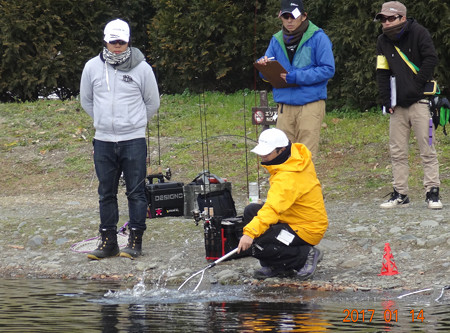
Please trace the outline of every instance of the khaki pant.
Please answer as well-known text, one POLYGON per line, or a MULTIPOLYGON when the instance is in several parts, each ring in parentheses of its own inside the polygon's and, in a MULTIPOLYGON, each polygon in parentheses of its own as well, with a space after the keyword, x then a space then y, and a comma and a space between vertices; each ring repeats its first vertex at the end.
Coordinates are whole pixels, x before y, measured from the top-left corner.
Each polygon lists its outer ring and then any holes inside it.
POLYGON ((433 125, 433 144, 429 146, 429 130, 430 112, 427 104, 427 100, 422 100, 406 108, 397 106, 394 113, 390 115, 390 136, 389 143, 393 174, 394 181, 393 186, 398 193, 403 194, 407 194, 409 189, 408 185, 409 169, 408 159, 409 151, 409 141, 411 129, 412 128, 417 139, 424 172, 423 184, 427 193, 431 187, 440 187, 439 172, 439 166, 434 143, 435 134, 433 125))
POLYGON ((285 132, 290 141, 294 143, 303 143, 311 152, 313 157, 317 156, 319 149, 319 143, 321 126, 325 115, 325 100, 320 100, 318 101, 301 106, 282 104, 278 104, 278 109, 277 128, 285 132))

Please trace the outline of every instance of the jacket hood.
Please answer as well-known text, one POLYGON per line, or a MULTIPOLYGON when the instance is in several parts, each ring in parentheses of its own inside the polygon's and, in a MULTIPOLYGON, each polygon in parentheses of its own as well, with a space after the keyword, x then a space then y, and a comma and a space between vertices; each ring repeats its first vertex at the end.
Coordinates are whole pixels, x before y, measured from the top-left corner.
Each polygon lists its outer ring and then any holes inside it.
POLYGON ((406 33, 410 31, 413 24, 417 24, 417 21, 413 18, 407 18, 406 24, 405 26, 404 33, 406 33))
MULTIPOLYGON (((303 36, 299 44, 297 49, 300 49, 302 45, 306 42, 318 31, 322 31, 322 29, 320 28, 310 21, 307 29, 303 35, 303 36)), ((285 52, 286 57, 288 57, 286 47, 283 40, 283 30, 281 30, 276 33, 272 36, 277 39, 279 43, 283 48, 284 54, 285 52)))
MULTIPOLYGON (((115 69, 125 72, 127 72, 134 68, 138 65, 143 61, 145 61, 145 57, 142 52, 138 49, 134 47, 130 47, 131 51, 131 54, 129 59, 123 63, 119 65, 114 66, 115 69)), ((103 62, 106 62, 104 61, 102 53, 100 53, 100 57, 103 62)))
POLYGON ((134 47, 131 47, 131 53, 130 57, 127 61, 115 67, 121 71, 127 72, 129 71, 135 67, 140 63, 145 60, 145 58, 142 52, 138 49, 134 47))
POLYGON ((291 147, 291 156, 284 163, 276 165, 262 165, 267 169, 270 174, 273 174, 279 171, 294 172, 300 172, 306 169, 312 162, 312 155, 305 145, 298 143, 293 143, 291 147))

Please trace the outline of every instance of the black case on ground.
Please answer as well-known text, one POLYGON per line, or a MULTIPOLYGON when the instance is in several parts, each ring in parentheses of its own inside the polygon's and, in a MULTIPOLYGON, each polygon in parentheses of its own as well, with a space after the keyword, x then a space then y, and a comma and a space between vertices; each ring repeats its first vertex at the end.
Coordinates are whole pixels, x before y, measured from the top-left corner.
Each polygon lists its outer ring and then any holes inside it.
POLYGON ((204 211, 205 207, 213 207, 213 215, 221 217, 223 219, 227 218, 236 217, 236 213, 235 204, 230 191, 228 189, 224 189, 219 191, 211 192, 204 194, 198 194, 198 204, 200 212, 204 211))
POLYGON ((169 216, 182 216, 184 212, 184 193, 183 191, 184 183, 180 182, 160 182, 155 184, 149 183, 146 184, 146 191, 149 208, 149 218, 169 216))
POLYGON ((199 209, 203 212, 204 206, 199 207, 198 202, 198 197, 200 194, 204 196, 206 194, 213 192, 217 192, 226 189, 231 193, 232 189, 232 184, 225 179, 218 176, 207 171, 205 171, 198 174, 194 180, 184 186, 185 203, 184 212, 185 217, 193 217, 193 210, 199 209))
MULTIPOLYGON (((206 259, 210 261, 214 261, 231 251, 235 249, 238 245, 243 233, 244 224, 241 216, 224 219, 223 220, 219 217, 214 216, 210 218, 210 220, 205 221, 204 228, 206 259)), ((251 255, 251 248, 238 254, 233 255, 228 259, 234 259, 251 255)))

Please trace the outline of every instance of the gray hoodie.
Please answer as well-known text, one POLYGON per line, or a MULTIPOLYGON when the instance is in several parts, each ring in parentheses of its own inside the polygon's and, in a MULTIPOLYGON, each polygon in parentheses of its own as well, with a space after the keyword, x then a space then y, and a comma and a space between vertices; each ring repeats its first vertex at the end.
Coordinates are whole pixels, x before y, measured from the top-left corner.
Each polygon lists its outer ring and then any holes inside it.
POLYGON ((159 93, 155 76, 151 67, 145 60, 144 55, 137 48, 131 47, 131 57, 124 64, 113 66, 107 63, 102 59, 101 54, 89 60, 83 70, 80 87, 80 96, 82 108, 93 118, 95 130, 95 139, 110 142, 116 142, 145 137, 145 133, 147 122, 156 112, 160 105, 159 93))

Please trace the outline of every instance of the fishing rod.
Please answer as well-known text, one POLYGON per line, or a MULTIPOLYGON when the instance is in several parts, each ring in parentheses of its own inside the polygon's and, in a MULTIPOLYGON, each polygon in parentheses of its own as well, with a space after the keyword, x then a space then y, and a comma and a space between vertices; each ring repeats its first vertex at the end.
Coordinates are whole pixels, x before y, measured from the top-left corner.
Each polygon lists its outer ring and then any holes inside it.
POLYGON ((158 151, 158 165, 161 166, 161 153, 160 136, 160 122, 159 109, 158 107, 157 114, 157 133, 158 151))
POLYGON ((246 175, 246 179, 247 195, 248 199, 250 196, 249 183, 249 179, 248 160, 248 153, 247 134, 246 119, 245 115, 246 111, 246 105, 245 100, 246 94, 244 91, 243 98, 243 117, 244 127, 245 147, 245 159, 246 175))
POLYGON ((199 95, 199 107, 200 129, 201 133, 202 155, 202 164, 203 172, 202 170, 203 186, 204 208, 208 207, 207 211, 203 212, 206 217, 210 217, 213 215, 212 206, 210 207, 208 204, 208 198, 207 193, 211 193, 210 170, 209 152, 209 148, 207 126, 207 114, 206 109, 205 92, 203 87, 202 91, 199 95), (206 186, 208 186, 208 191, 206 187, 206 186), (206 157, 206 162, 204 161, 206 157))
POLYGON ((205 170, 208 170, 208 177, 209 175, 210 166, 209 153, 208 135, 207 126, 207 115, 206 108, 205 95, 204 88, 201 95, 203 104, 203 111, 204 117, 203 117, 205 132, 205 139, 206 151, 207 169, 205 170))
MULTIPOLYGON (((160 124, 159 107, 156 114, 157 121, 156 125, 157 129, 157 133, 158 153, 158 164, 160 167, 161 163, 161 159, 160 140, 160 124)), ((149 122, 147 122, 147 142, 148 166, 151 166, 151 159, 150 140, 150 129, 149 122)))
MULTIPOLYGON (((257 57, 257 30, 258 8, 258 0, 255 0, 254 11, 254 25, 253 52, 254 62, 256 61, 257 57)), ((257 93, 256 95, 257 88, 256 79, 258 74, 255 66, 253 66, 253 80, 254 90, 253 88, 254 94, 254 102, 255 108, 257 105, 257 93)), ((260 198, 260 172, 259 159, 259 155, 256 156, 257 170, 257 180, 258 194, 258 198, 260 198)), ((256 143, 258 139, 258 126, 259 125, 255 124, 255 129, 256 143)), ((248 193, 248 197, 250 197, 250 193, 249 186, 247 183, 248 193)))
POLYGON ((150 137, 150 132, 149 123, 147 123, 147 175, 145 179, 148 179, 151 184, 153 178, 157 178, 159 182, 164 182, 164 178, 170 180, 172 175, 170 168, 166 168, 165 173, 163 175, 161 164, 161 155, 160 132, 160 118, 159 107, 156 114, 157 141, 158 166, 156 174, 151 171, 151 160, 150 137))

